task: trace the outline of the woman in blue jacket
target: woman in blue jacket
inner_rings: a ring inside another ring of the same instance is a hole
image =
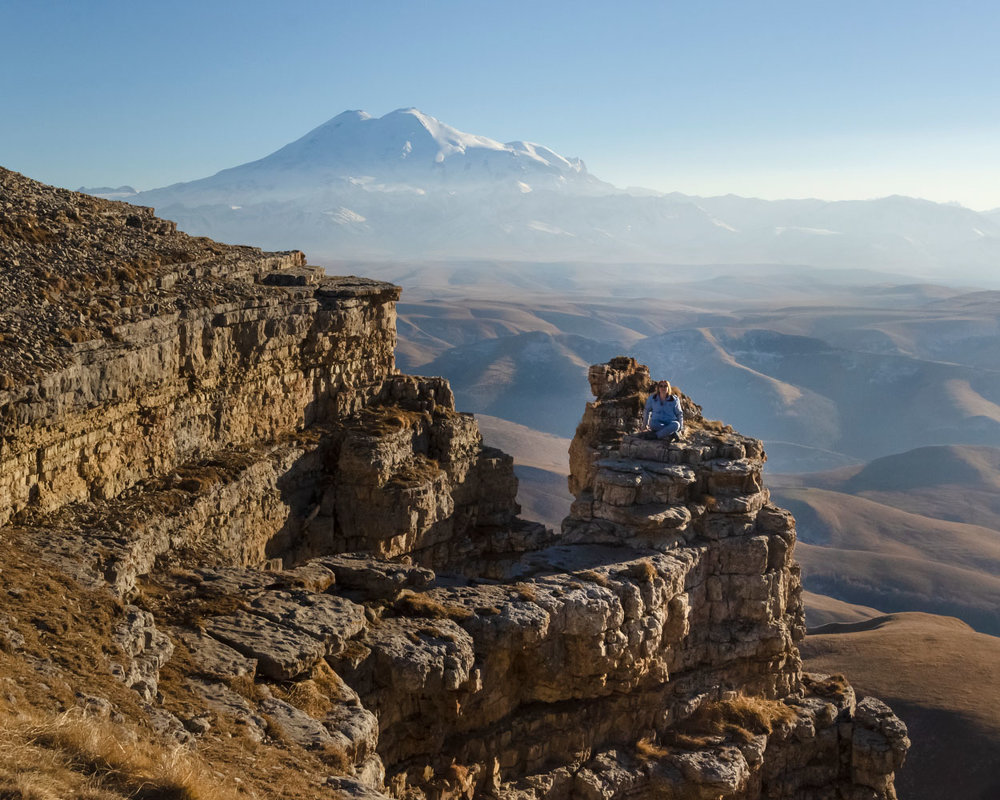
[[[664,380],[657,383],[654,392],[647,400],[643,414],[643,438],[652,439],[664,439],[674,442],[683,426],[683,412],[679,396],[673,394],[671,384]]]

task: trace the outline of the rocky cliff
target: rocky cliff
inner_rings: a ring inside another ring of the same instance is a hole
[[[624,357],[590,368],[593,393],[572,445],[570,487],[576,499],[559,532],[519,519],[511,458],[484,444],[472,416],[456,411],[447,381],[397,374],[393,359],[396,287],[359,278],[325,276],[296,252],[273,254],[187,237],[148,210],[60,191],[0,170],[0,535],[7,602],[0,612],[0,713],[8,722],[0,773],[2,796],[39,797],[43,780],[64,796],[142,797],[390,797],[436,800],[484,795],[509,798],[888,798],[908,744],[904,727],[878,699],[858,700],[843,677],[804,675],[796,646],[803,624],[792,515],[772,505],[761,478],[762,444],[705,419],[688,397],[686,435],[674,445],[632,437],[651,382],[647,369]],[[119,749],[182,752],[197,781],[71,754],[78,740],[59,735],[74,717],[106,726]]]

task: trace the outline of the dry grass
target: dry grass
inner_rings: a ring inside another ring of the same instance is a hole
[[[607,576],[592,569],[586,570],[574,573],[574,576],[597,584],[604,587],[608,586],[610,582]]]
[[[728,739],[747,744],[757,735],[772,733],[777,725],[791,723],[796,717],[795,710],[779,701],[739,694],[730,699],[703,703],[691,716],[679,722],[662,736],[663,744],[657,744],[650,736],[639,740],[635,746],[637,756],[643,760],[660,760],[670,755],[672,748],[687,750],[703,749],[720,744]]]
[[[206,622],[214,617],[231,615],[248,607],[247,597],[239,595],[219,595],[215,596],[200,594],[195,596],[181,597],[172,597],[168,595],[150,609],[155,615],[170,619],[172,623],[198,630],[203,630]]]
[[[814,693],[825,698],[836,698],[843,697],[851,688],[850,684],[843,674],[838,673],[830,675],[821,680],[814,680],[808,676],[804,676],[804,684]]]
[[[61,332],[65,338],[72,343],[80,343],[95,337],[96,334],[92,331],[82,327],[73,327],[75,328],[62,329]]]
[[[744,743],[751,741],[757,735],[772,733],[776,725],[792,722],[796,717],[795,711],[784,703],[756,696],[738,694],[734,698],[703,703],[691,716],[677,724],[669,733],[670,743],[678,747],[695,749],[708,746],[722,739],[731,738]]]
[[[428,596],[407,591],[402,593],[394,605],[397,612],[406,616],[424,617],[435,619],[452,619],[456,621],[464,620],[473,616],[474,612],[466,607],[455,604],[447,604]]]
[[[258,703],[266,699],[268,695],[264,688],[249,675],[233,676],[225,680],[226,685],[235,693],[254,703]]]
[[[650,559],[647,558],[640,561],[635,562],[629,566],[628,571],[629,576],[642,582],[652,582],[657,576],[657,572]]]
[[[0,731],[0,796],[6,800],[54,800],[72,797],[81,800],[109,800],[126,797],[138,800],[227,800],[238,795],[208,777],[212,772],[196,755],[180,747],[170,748],[131,729],[100,719],[88,718],[76,710],[57,715],[44,715],[37,712],[22,714],[9,719]]]
[[[410,411],[397,406],[381,406],[372,408],[367,408],[360,412],[347,426],[352,430],[375,435],[391,433],[405,429],[413,429],[422,427],[430,422],[429,415],[424,412]]]
[[[290,686],[274,685],[270,687],[272,694],[317,719],[321,719],[332,710],[335,704],[348,698],[350,694],[341,678],[322,660],[314,668],[309,679],[292,683]]]
[[[412,461],[406,464],[389,479],[388,483],[397,485],[402,488],[417,486],[436,481],[444,474],[438,462],[421,454],[414,454]]]
[[[38,224],[39,220],[23,214],[16,216],[6,216],[0,220],[0,233],[15,239],[19,239],[34,244],[42,244],[47,242],[54,236],[51,232]]]
[[[686,425],[694,429],[700,428],[709,432],[722,433],[733,433],[732,426],[717,420],[700,419],[689,425],[686,421]]]
[[[531,584],[523,582],[518,582],[514,587],[514,591],[518,598],[527,601],[537,601],[537,591],[535,586]]]
[[[651,737],[645,737],[637,742],[635,748],[637,756],[643,761],[659,760],[669,755],[669,750],[654,743]]]

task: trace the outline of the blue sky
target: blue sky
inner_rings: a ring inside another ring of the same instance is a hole
[[[592,173],[619,186],[639,185],[694,194],[734,193],[764,197],[866,198],[896,193],[962,203],[976,209],[1000,207],[1000,3],[840,0],[571,3],[445,1],[195,2],[0,0],[0,164],[58,186],[131,184],[143,189],[196,178],[266,155],[347,108],[379,115],[411,105],[462,130],[504,141],[526,139],[584,159]]]

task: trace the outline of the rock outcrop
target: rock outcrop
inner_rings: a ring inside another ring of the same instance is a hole
[[[570,489],[576,498],[559,532],[519,519],[512,460],[484,443],[472,416],[458,412],[446,380],[397,374],[393,359],[396,286],[350,277],[327,277],[297,253],[270,254],[187,238],[150,211],[43,187],[12,173],[0,172],[2,249],[0,366],[0,537],[77,592],[107,598],[107,652],[85,667],[24,660],[26,675],[76,671],[76,682],[106,674],[139,700],[142,725],[209,757],[221,772],[234,741],[289,754],[316,794],[441,800],[482,795],[510,798],[893,798],[892,777],[908,747],[905,728],[873,697],[859,701],[842,677],[803,675],[796,644],[804,632],[793,518],[771,503],[762,479],[762,443],[711,421],[685,396],[687,427],[682,441],[669,445],[632,436],[651,383],[647,369],[624,357],[590,369],[593,394],[571,448]],[[275,761],[258,768],[232,757],[258,796],[273,796]],[[0,627],[8,652],[26,647],[17,612]],[[117,714],[114,701],[93,696],[88,702]]]

